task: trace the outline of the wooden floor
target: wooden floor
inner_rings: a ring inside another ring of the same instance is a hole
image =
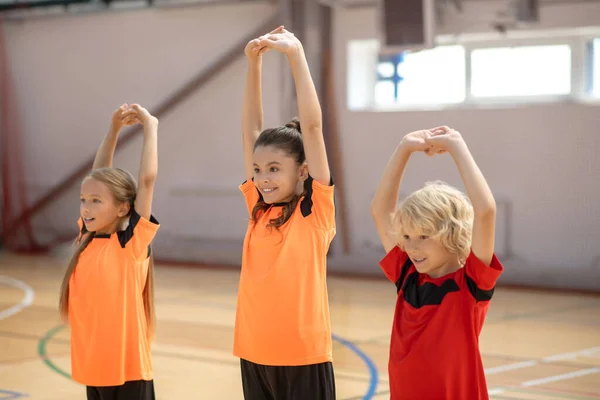
[[[495,399],[600,399],[600,297],[577,294],[498,288],[481,337],[481,346],[491,397]],[[158,329],[153,352],[157,398],[161,400],[197,399],[242,399],[238,360],[231,355],[238,274],[231,270],[181,268],[158,266],[156,294]],[[0,254],[0,399],[11,399],[68,400],[85,398],[84,388],[70,380],[68,328],[60,324],[56,304],[65,263],[48,257],[22,257]],[[395,287],[383,280],[329,277],[329,287],[334,343],[334,361],[338,399],[389,399],[387,368],[390,330],[395,300]]]

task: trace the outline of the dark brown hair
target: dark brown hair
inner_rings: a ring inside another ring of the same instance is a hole
[[[264,130],[259,136],[255,143],[254,148],[255,149],[261,146],[273,146],[286,152],[289,156],[293,157],[298,165],[302,165],[306,160],[301,132],[300,120],[296,117],[283,126]],[[267,227],[271,227],[278,229],[288,221],[296,207],[301,196],[296,194],[292,199],[283,206],[281,215],[277,218],[270,219]],[[256,222],[262,213],[269,209],[272,205],[265,203],[262,196],[252,210],[252,220]]]

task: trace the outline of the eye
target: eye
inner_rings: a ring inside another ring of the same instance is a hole
[[[261,171],[257,168],[254,168],[254,173],[257,174]]]
[[[422,240],[427,240],[429,237],[425,235],[421,235],[418,237]]]
[[[100,203],[102,202],[98,199],[95,199],[94,198],[93,203]]]
[[[272,172],[277,172],[279,169],[276,167],[271,167],[270,170]]]
[[[403,235],[404,240],[408,240],[411,238],[407,235]]]
[[[80,203],[84,203],[85,201],[85,199],[84,198],[80,198]]]

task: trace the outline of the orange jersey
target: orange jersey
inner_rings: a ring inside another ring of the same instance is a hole
[[[288,366],[307,365],[332,361],[332,345],[326,277],[326,256],[335,232],[334,186],[325,186],[311,179],[310,190],[302,197],[290,218],[279,230],[266,228],[269,219],[276,218],[281,214],[281,205],[274,205],[260,216],[257,222],[250,220],[244,242],[235,327],[233,355],[258,364],[274,366]],[[261,196],[252,181],[247,181],[239,187],[245,198],[249,215]]]
[[[118,386],[127,381],[154,379],[151,360],[151,347],[142,294],[145,286],[149,262],[149,247],[159,227],[159,223],[152,217],[148,220],[141,217],[133,210],[126,230],[109,235],[96,235],[82,253],[70,279],[69,304],[68,314],[71,331],[71,356],[72,376],[75,381],[88,386]],[[88,231],[80,220],[81,236]]]

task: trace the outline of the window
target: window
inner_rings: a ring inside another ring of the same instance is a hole
[[[430,49],[400,52],[393,54],[382,52],[380,42],[376,39],[348,40],[346,87],[348,110],[394,111],[422,109],[427,110],[438,109],[447,106],[468,108],[483,105],[512,105],[569,101],[597,103],[600,99],[600,28],[590,28],[585,30],[559,30],[552,34],[532,32],[513,38],[496,38],[478,34],[452,35],[438,35],[437,40],[438,46]]]
[[[592,88],[591,92],[592,96],[596,97],[600,97],[600,38],[597,38],[592,41],[591,50],[591,80]]]
[[[459,103],[464,101],[466,96],[466,73],[465,50],[463,46],[442,46],[432,49],[415,52],[407,52],[391,55],[380,55],[377,67],[377,81],[375,85],[374,101],[378,105],[415,105],[438,104]]]
[[[470,93],[475,97],[541,96],[548,95],[568,95],[571,90],[571,50],[569,45],[545,45],[541,46],[529,46],[476,49],[471,51],[471,80]]]

